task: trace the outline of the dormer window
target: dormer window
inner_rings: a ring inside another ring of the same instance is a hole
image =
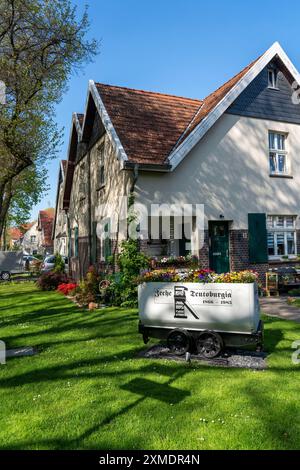
[[[278,89],[277,82],[277,70],[275,69],[268,69],[268,87],[272,89]]]

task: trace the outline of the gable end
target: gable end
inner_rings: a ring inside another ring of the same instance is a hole
[[[293,104],[292,97],[294,91],[292,87],[293,79],[283,66],[279,61],[272,61],[269,65],[264,68],[260,73],[248,86],[228,109],[226,113],[249,117],[278,121],[297,124],[300,124],[300,104]],[[277,89],[269,88],[268,79],[268,72],[271,68],[277,70]]]

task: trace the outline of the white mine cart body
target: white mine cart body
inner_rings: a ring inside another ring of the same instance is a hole
[[[263,336],[257,285],[253,283],[209,283],[205,284],[197,283],[184,283],[148,282],[140,285],[138,291],[140,324],[138,329],[143,335],[145,343],[151,337],[163,339],[168,339],[171,333],[177,332],[187,336],[188,342],[188,349],[201,338],[208,337],[210,333],[217,338],[223,348],[224,346],[239,347],[254,345],[261,349]]]

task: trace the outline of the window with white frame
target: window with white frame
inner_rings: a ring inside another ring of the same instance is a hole
[[[272,257],[296,255],[296,216],[269,215],[267,219],[268,241],[268,255]]]
[[[286,145],[287,135],[282,133],[273,132],[269,132],[269,154],[270,170],[270,174],[277,175],[285,175],[289,173],[288,160]]]
[[[275,69],[268,69],[268,87],[273,89],[277,89],[278,88],[277,77],[277,70]]]

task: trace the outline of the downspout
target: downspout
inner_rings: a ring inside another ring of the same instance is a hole
[[[87,159],[88,161],[88,231],[88,241],[89,261],[89,266],[93,265],[92,264],[92,217],[91,196],[91,160],[90,151],[88,151]]]
[[[133,168],[132,175],[133,175],[129,192],[128,209],[134,204],[134,202],[135,196],[134,196],[136,184],[138,179],[139,171],[139,164],[135,164]],[[128,238],[128,229],[127,231],[127,240]],[[129,222],[129,217],[128,219],[128,224]]]
[[[70,238],[71,234],[70,225],[70,220],[69,213],[68,209],[64,209],[67,219],[67,247],[68,262],[69,276],[73,277],[72,276],[71,265],[70,246]]]
[[[133,176],[132,183],[130,189],[130,195],[134,196],[133,195],[135,190],[135,186],[137,182],[139,171],[139,164],[135,164],[133,170]]]

